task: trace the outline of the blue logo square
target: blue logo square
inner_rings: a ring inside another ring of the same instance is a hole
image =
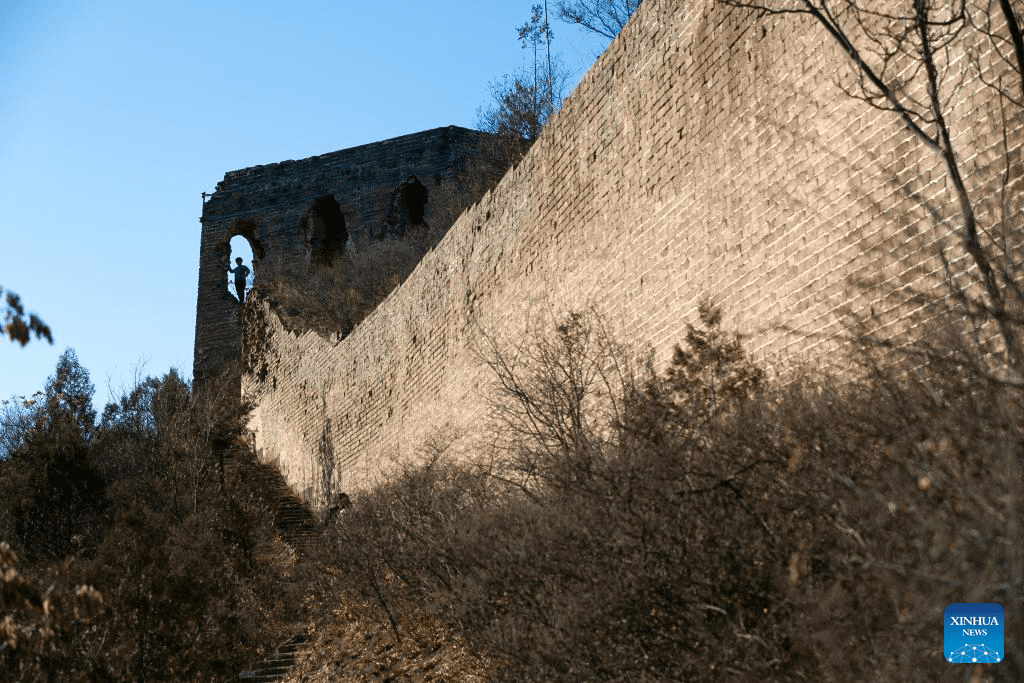
[[[999,663],[1004,657],[1004,610],[1000,605],[993,603],[953,603],[946,607],[944,615],[944,658],[950,663]]]

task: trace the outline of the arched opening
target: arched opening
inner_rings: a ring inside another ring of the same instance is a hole
[[[385,218],[385,222],[389,227],[389,231],[393,236],[400,237],[412,226],[425,225],[424,215],[428,199],[428,189],[413,175],[407,181],[402,181],[392,194],[391,205]]]
[[[338,203],[333,196],[327,195],[317,199],[304,218],[302,226],[306,242],[308,262],[312,266],[330,266],[335,258],[344,251],[348,236],[345,220]]]
[[[228,292],[242,302],[253,286],[255,274],[255,266],[253,258],[253,249],[247,238],[241,235],[235,235],[230,240],[229,268],[236,269],[234,273],[229,271],[227,275]],[[240,299],[236,285],[236,278],[245,273],[243,295]],[[249,272],[238,271],[238,258],[242,258],[241,265]]]
[[[408,220],[410,225],[419,225],[424,223],[424,213],[428,195],[428,189],[415,177],[413,177],[400,185],[400,202],[407,212]]]

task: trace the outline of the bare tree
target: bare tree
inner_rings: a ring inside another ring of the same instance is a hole
[[[531,21],[518,28],[518,34],[523,48],[533,48],[533,76],[535,100],[535,109],[544,110],[545,119],[551,116],[554,109],[554,85],[551,54],[551,42],[554,37],[547,15],[547,0],[541,5],[537,4],[532,7]],[[539,64],[538,57],[538,49],[543,44],[546,49],[547,72],[545,77],[539,76],[538,71]]]
[[[641,4],[641,0],[560,0],[556,5],[559,18],[568,23],[578,25],[588,30],[611,39],[615,38]]]
[[[529,74],[519,73],[508,75],[489,84],[493,99],[489,105],[479,108],[477,114],[477,125],[480,129],[497,135],[502,155],[513,163],[518,163],[539,136],[550,117],[557,112],[568,75],[557,59],[553,59],[551,77],[541,77],[532,83]]]
[[[546,1],[542,4],[533,5],[530,20],[516,29],[522,48],[532,50],[532,72],[527,68],[491,83],[490,88],[493,99],[489,105],[477,109],[477,124],[480,129],[496,134],[502,156],[515,165],[522,158],[538,137],[543,127],[559,108],[569,75],[558,59],[551,54],[551,43],[554,37],[548,18]],[[544,65],[540,53],[541,47],[545,48]]]
[[[985,224],[978,222],[978,200],[965,184],[964,152],[956,148],[949,121],[957,96],[972,75],[985,83],[1005,121],[1024,114],[1024,41],[1021,37],[1020,23],[1009,0],[994,0],[939,2],[932,0],[897,0],[874,7],[861,0],[801,0],[763,1],[725,0],[726,4],[753,9],[758,15],[802,15],[812,17],[845,52],[853,66],[855,82],[841,84],[847,94],[875,108],[892,112],[909,132],[940,160],[956,202],[957,222],[955,233],[977,272],[971,285],[980,285],[980,290],[959,284],[956,277],[947,278],[955,298],[974,316],[994,321],[1004,345],[1009,373],[1018,382],[1024,365],[1020,312],[1024,300],[1019,267],[1004,240],[1008,232],[1020,234],[1019,220],[1003,201],[1001,215]],[[1004,163],[1000,180],[1004,195],[1011,184],[1013,142],[1007,139],[1010,128],[1004,124]],[[991,51],[1002,68],[992,71],[983,67],[980,56]],[[952,275],[948,254],[940,253],[948,274]]]
[[[530,83],[528,78],[518,75],[507,75],[502,79],[491,83],[490,88],[493,99],[492,103],[478,109],[478,128],[496,134],[513,163],[518,162],[537,138],[547,119],[537,105],[539,97],[536,87]]]
[[[498,460],[507,480],[518,484],[530,494],[537,486],[565,486],[589,476],[594,459],[600,457],[603,440],[609,438],[606,426],[622,422],[622,399],[628,393],[633,375],[625,353],[613,336],[608,321],[592,307],[555,318],[550,311],[537,317],[516,343],[497,338],[487,330],[481,330],[481,343],[474,353],[495,377],[494,393],[488,400],[495,432],[501,435]]]

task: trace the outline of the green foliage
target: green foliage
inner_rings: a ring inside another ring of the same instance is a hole
[[[651,428],[643,437],[657,441],[668,431],[675,437],[699,438],[721,418],[730,414],[740,405],[754,397],[762,387],[765,372],[748,361],[737,336],[721,330],[721,310],[705,300],[697,306],[701,327],[687,326],[686,349],[676,345],[671,364],[662,376],[649,379],[644,388],[630,396],[631,408],[628,423],[621,425],[626,433]]]
[[[45,387],[43,399],[45,406],[41,406],[37,412],[37,428],[44,429],[52,421],[63,419],[70,421],[75,428],[80,431],[82,438],[88,441],[94,427],[96,413],[92,406],[92,401],[95,389],[90,379],[88,371],[81,365],[73,349],[67,348],[58,360],[54,375],[49,378]]]
[[[67,349],[59,358],[55,373],[48,381],[41,400],[30,413],[26,433],[15,440],[21,445],[14,449],[4,463],[6,475],[2,495],[7,500],[6,517],[12,536],[28,558],[58,560],[89,536],[105,508],[104,483],[89,460],[89,442],[93,431],[95,414],[92,408],[93,387],[86,369],[80,365],[73,349]]]

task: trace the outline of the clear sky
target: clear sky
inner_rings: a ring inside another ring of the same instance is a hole
[[[73,347],[96,387],[97,410],[138,375],[160,375],[172,367],[191,378],[200,237],[201,192],[211,192],[227,170],[315,155],[445,125],[476,126],[477,108],[490,100],[488,83],[523,66],[529,57],[518,41],[516,27],[529,20],[532,0],[461,0],[205,1],[0,0],[0,286],[12,290],[54,330],[54,345],[33,339],[27,347],[0,341],[0,400],[41,390],[65,347]],[[608,41],[553,20],[554,47],[577,82]]]

